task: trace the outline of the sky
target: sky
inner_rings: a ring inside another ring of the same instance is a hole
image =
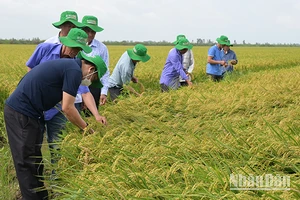
[[[58,34],[59,30],[51,24],[60,20],[60,14],[64,11],[69,10],[77,12],[80,22],[84,15],[93,15],[97,17],[99,21],[99,26],[103,27],[104,31],[97,33],[96,38],[101,41],[121,41],[125,40],[134,41],[166,41],[173,42],[178,34],[184,34],[191,41],[196,42],[197,38],[204,39],[210,39],[214,41],[221,35],[226,35],[233,42],[242,43],[244,39],[246,43],[300,43],[300,0],[294,0],[189,0],[46,0],[0,0],[0,39],[7,39],[13,38],[20,39],[30,39],[38,37],[43,40]]]

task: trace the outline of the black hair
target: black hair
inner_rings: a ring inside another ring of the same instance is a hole
[[[94,66],[95,68],[96,70],[96,68],[95,64],[87,60],[83,59],[84,63],[88,65]]]

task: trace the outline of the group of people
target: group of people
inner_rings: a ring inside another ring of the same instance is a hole
[[[212,81],[218,81],[222,80],[226,72],[232,72],[233,70],[233,65],[236,65],[238,62],[235,52],[230,49],[231,44],[230,41],[227,36],[221,35],[220,37],[216,39],[216,44],[213,46],[209,48],[206,69],[206,74],[211,77]]]
[[[101,42],[95,39],[96,33],[105,30],[98,25],[97,17],[90,15],[85,15],[80,23],[78,19],[77,13],[72,11],[61,12],[60,21],[53,23],[54,27],[60,29],[57,35],[38,45],[26,64],[28,71],[20,81],[16,89],[5,102],[4,117],[9,143],[18,180],[23,199],[48,199],[48,191],[44,188],[43,177],[43,166],[41,149],[45,132],[51,153],[51,162],[56,163],[57,159],[53,153],[60,149],[57,143],[68,120],[83,131],[93,132],[89,125],[79,113],[83,111],[86,116],[94,115],[96,121],[106,125],[108,120],[98,112],[99,105],[104,105],[107,101],[108,92],[112,101],[122,94],[123,87],[131,81],[137,84],[138,78],[134,76],[134,71],[138,62],[146,62],[151,59],[147,52],[147,48],[142,44],[138,44],[123,53],[110,76],[109,65],[109,55],[107,47]],[[177,89],[184,85],[192,86],[192,72],[195,64],[192,50],[193,46],[184,35],[178,35],[174,43],[174,47],[170,50],[160,77],[161,92],[166,92],[170,89]],[[233,70],[232,66],[238,63],[234,52],[230,50],[230,42],[225,35],[217,39],[217,44],[209,49],[208,56],[207,73],[214,80],[220,80],[224,73]]]

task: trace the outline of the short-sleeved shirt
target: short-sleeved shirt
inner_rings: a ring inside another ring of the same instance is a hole
[[[77,91],[82,79],[81,60],[77,59],[59,59],[45,62],[38,65],[23,77],[15,90],[9,97],[6,101],[7,105],[12,108],[16,111],[32,118],[39,119],[43,117],[43,112],[51,108],[62,100],[63,91],[75,97],[77,93]]]
[[[219,64],[215,64],[207,63],[206,68],[206,73],[214,75],[222,75],[223,71],[222,66]],[[217,47],[219,46],[215,45],[211,47],[210,48],[208,51],[208,56],[210,56],[216,61],[221,61],[222,59],[221,54],[221,50]]]
[[[189,79],[188,78],[184,70],[183,64],[183,58],[179,51],[175,48],[173,48],[169,53],[163,70],[160,79],[160,84],[164,84],[172,88],[176,88],[176,87],[171,86],[173,85],[173,83],[177,84],[177,87],[179,86],[179,76],[180,76],[185,80]]]
[[[127,51],[123,53],[115,67],[112,74],[109,78],[108,83],[109,81],[109,88],[115,87],[120,88],[122,88],[124,84],[129,84],[134,74],[135,66],[128,54]]]
[[[42,63],[46,61],[60,59],[60,53],[62,48],[62,44],[43,43],[40,43],[36,48],[34,52],[27,62],[26,61],[26,66],[30,67],[31,69],[38,65],[38,64]]]

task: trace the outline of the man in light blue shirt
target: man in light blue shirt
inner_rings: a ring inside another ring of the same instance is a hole
[[[90,86],[89,88],[94,98],[97,108],[98,110],[99,108],[99,104],[104,105],[105,104],[107,100],[108,86],[108,79],[110,74],[108,66],[109,66],[109,56],[108,49],[105,44],[95,39],[96,33],[104,30],[103,28],[98,26],[98,19],[94,16],[87,15],[83,17],[82,22],[83,29],[88,35],[88,45],[92,48],[92,52],[87,55],[92,56],[97,55],[99,56],[105,61],[107,68],[106,74],[101,78],[101,82],[103,86],[101,89]],[[85,112],[87,116],[89,116],[89,112]]]
[[[223,35],[216,39],[217,41],[217,43],[208,50],[208,55],[206,68],[206,72],[208,76],[210,76],[213,81],[219,81],[223,79],[223,70],[222,66],[226,66],[226,62],[222,60],[221,53],[221,51],[224,45],[226,45],[228,42],[228,37]]]
[[[189,86],[192,86],[192,82],[188,80],[188,72],[184,69],[183,62],[183,54],[193,47],[186,38],[180,38],[175,46],[169,53],[163,70],[160,78],[161,92],[165,92],[169,90],[169,88],[174,89],[178,89],[180,86],[180,77],[186,81]]]
[[[129,49],[123,53],[115,67],[112,74],[109,78],[109,87],[110,99],[113,101],[120,95],[124,85],[129,84],[131,80],[133,82],[137,84],[138,80],[134,75],[134,71],[137,63],[141,61],[143,62],[147,62],[150,58],[150,57],[147,53],[147,48],[142,44],[137,44],[133,49]]]
[[[236,65],[238,62],[237,57],[234,51],[230,49],[231,48],[229,47],[234,45],[230,44],[230,40],[228,40],[228,44],[227,44],[223,46],[223,51],[222,49],[221,54],[222,60],[226,61],[227,65],[226,67],[223,67],[223,74],[227,72],[232,72],[233,70],[233,65]]]

